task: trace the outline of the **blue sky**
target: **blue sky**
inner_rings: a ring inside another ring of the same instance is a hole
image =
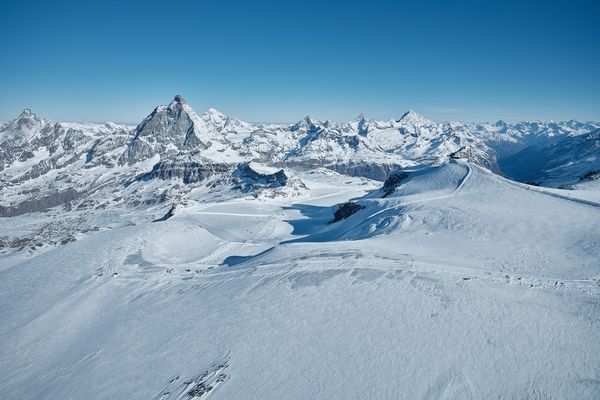
[[[349,120],[361,112],[372,118],[397,118],[410,108],[437,120],[488,121],[530,119],[567,119],[600,120],[600,6],[597,1],[486,1],[468,2],[432,1],[393,2],[311,1],[177,1],[55,1],[3,1],[0,7],[0,120],[12,119],[26,106],[42,116],[57,120],[138,122],[158,104],[168,103],[175,94],[181,94],[198,113],[211,106],[242,119],[252,121],[295,121],[308,114],[320,119]]]

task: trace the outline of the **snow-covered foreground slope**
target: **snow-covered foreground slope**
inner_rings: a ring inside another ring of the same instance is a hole
[[[164,222],[153,223],[139,213],[135,224],[81,236],[77,241],[8,266],[0,272],[0,382],[2,398],[87,399],[179,399],[192,398],[229,399],[368,399],[483,399],[594,399],[600,397],[600,207],[593,199],[573,197],[568,191],[542,189],[514,183],[463,161],[411,172],[393,191],[374,190],[379,184],[320,170],[298,175],[307,187],[302,197],[263,199],[240,198],[192,201]],[[331,223],[337,204],[352,199],[363,208],[339,222]]]

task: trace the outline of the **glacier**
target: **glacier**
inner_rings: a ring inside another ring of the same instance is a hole
[[[158,106],[138,126],[53,122],[25,109],[16,119],[0,125],[0,392],[3,398],[86,399],[328,399],[332,398],[413,399],[597,399],[600,393],[600,123],[591,121],[539,121],[479,123],[435,122],[411,110],[396,120],[376,121],[361,115],[349,122],[318,121],[308,116],[293,124],[249,123],[211,109],[199,115],[178,95],[169,104]]]

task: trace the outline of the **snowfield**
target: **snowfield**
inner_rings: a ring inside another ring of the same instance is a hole
[[[600,399],[600,123],[575,121],[467,124],[434,122],[410,110],[398,120],[376,121],[361,116],[347,123],[313,121],[309,116],[293,125],[245,123],[212,109],[198,116],[179,95],[170,104],[157,107],[140,125],[53,123],[26,110],[15,120],[0,124],[0,399],[127,399],[132,400],[243,399]]]
[[[595,205],[514,184],[479,167],[460,161],[415,172],[388,197],[381,198],[377,184],[332,174],[302,176],[310,192],[298,201],[248,199],[196,204],[157,224],[147,221],[90,235],[70,244],[31,257],[0,272],[0,386],[3,398],[86,399],[171,399],[208,397],[212,399],[419,398],[594,399],[600,394],[600,292],[599,277],[600,209]],[[336,204],[351,198],[366,207],[340,222],[330,223]]]

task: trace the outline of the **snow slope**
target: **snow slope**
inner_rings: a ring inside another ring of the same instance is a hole
[[[168,105],[160,105],[137,126],[51,122],[26,109],[17,119],[0,124],[0,395],[8,399],[248,399],[315,398],[432,399],[600,399],[600,199],[598,123],[571,121],[466,124],[458,122],[437,123],[411,110],[397,120],[377,121],[361,115],[349,122],[318,121],[308,116],[294,124],[256,124],[243,122],[212,109],[199,115],[178,95]]]
[[[0,271],[0,389],[4,398],[87,399],[179,399],[188,398],[241,399],[371,398],[426,399],[437,398],[594,399],[600,395],[600,263],[600,209],[596,203],[569,197],[568,192],[517,184],[463,160],[412,171],[387,198],[374,182],[318,169],[297,174],[307,187],[303,197],[274,199],[236,198],[222,200],[201,196],[166,221],[153,223],[138,210],[136,224],[88,234],[75,242],[37,255]],[[352,199],[365,207],[342,221],[328,224],[338,203]]]

